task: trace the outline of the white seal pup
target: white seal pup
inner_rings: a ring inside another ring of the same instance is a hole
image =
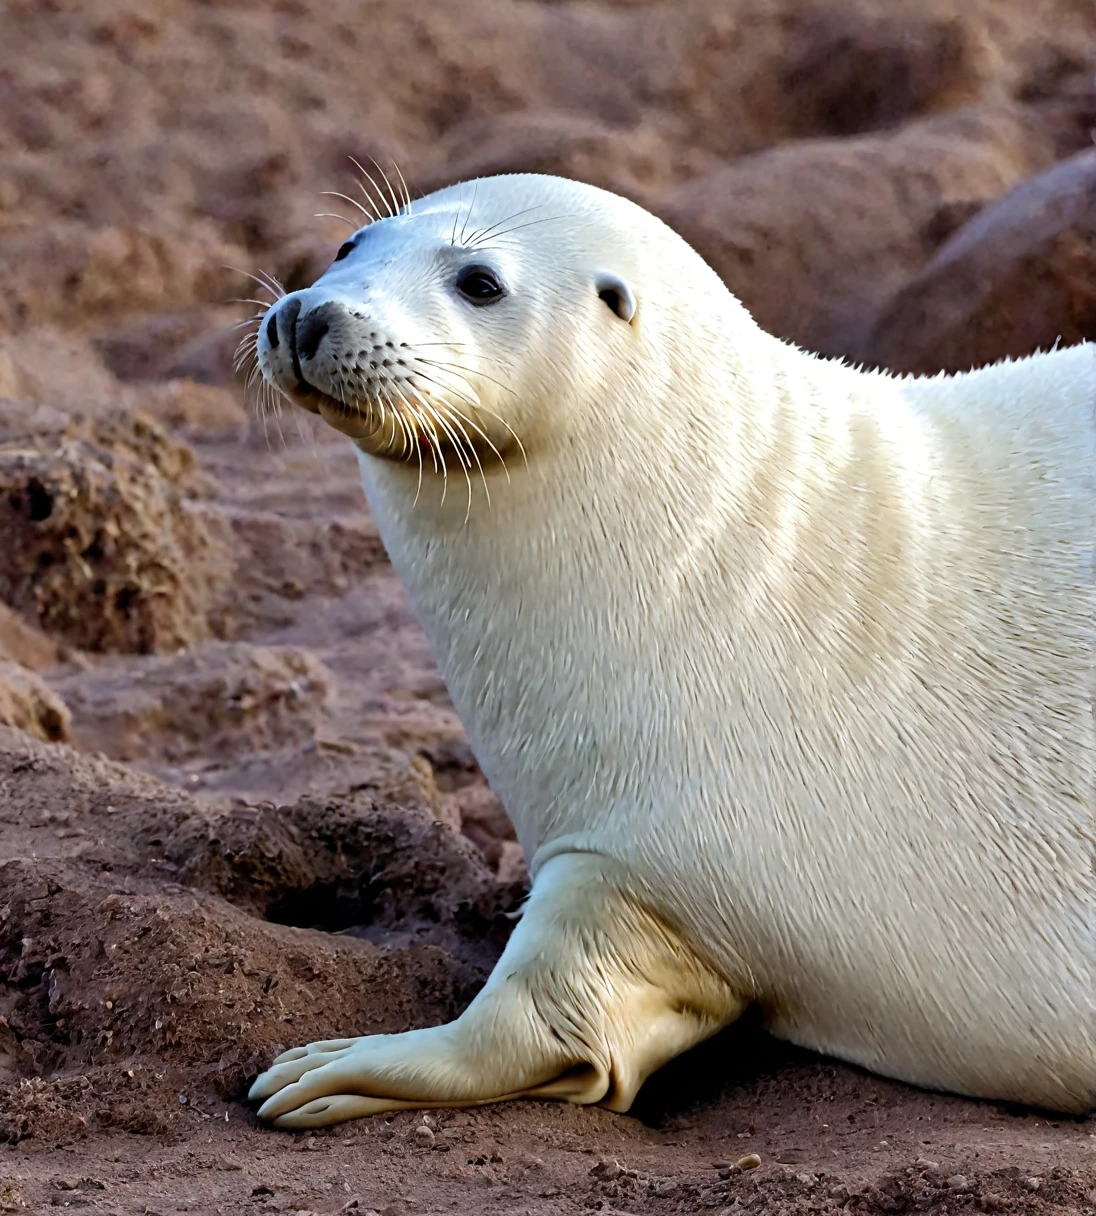
[[[409,590],[477,758],[512,816],[534,880],[524,913],[487,984],[459,1019],[440,1027],[316,1043],[284,1053],[251,1087],[263,1120],[298,1129],[396,1108],[469,1105],[544,1095],[626,1111],[645,1076],[757,1003],[775,1035],[921,1086],[1081,1113],[1096,1102],[1096,732],[1093,719],[1096,508],[1096,346],[1084,345],[953,377],[902,379],[820,359],[762,332],[715,274],[678,235],[640,207],[599,189],[547,176],[514,174],[443,190],[357,232],[313,286],[280,298],[263,321],[255,350],[268,383],[356,440],[367,498],[395,569]]]

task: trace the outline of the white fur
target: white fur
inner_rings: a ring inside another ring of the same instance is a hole
[[[416,466],[360,455],[365,490],[393,564],[408,588],[479,762],[513,818],[534,878],[532,904],[485,993],[517,1016],[518,1030],[473,1005],[409,1090],[376,1064],[380,1038],[349,1039],[333,1055],[296,1052],[256,1082],[265,1117],[299,1127],[396,1105],[478,1101],[536,1091],[576,1063],[594,1074],[550,1092],[624,1109],[649,1069],[759,1002],[774,1033],[915,1084],[1081,1112],[1096,1103],[1096,730],[1093,723],[1096,511],[1096,346],[1085,345],[954,377],[903,380],[813,357],[765,334],[688,245],[642,208],[594,188],[539,175],[485,179],[426,198],[302,294],[304,311],[339,293],[402,342],[452,341],[470,394],[516,430],[526,452],[483,464],[491,496],[450,473],[445,501],[430,465],[420,493]],[[454,214],[470,209],[478,230],[528,206],[537,222],[478,250],[513,286],[500,304],[475,310],[449,292]],[[606,308],[591,285],[606,272],[630,284],[638,307],[631,325]],[[649,980],[643,995],[622,999],[621,974]],[[579,1026],[578,1045],[558,1053],[559,1026]],[[513,1056],[541,1062],[532,1077],[504,1063]],[[469,1046],[486,1036],[492,1049],[478,1065]]]

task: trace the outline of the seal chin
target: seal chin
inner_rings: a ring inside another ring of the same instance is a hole
[[[311,400],[315,407],[315,411],[327,425],[357,442],[367,441],[375,439],[380,441],[381,423],[374,410],[370,408],[363,409],[337,401],[329,395],[318,390],[313,390]]]
[[[263,376],[279,395],[295,407],[315,415],[320,415],[320,400],[327,395],[301,379],[293,383],[286,383],[283,377],[274,376],[264,367]]]
[[[379,455],[396,454],[389,451],[393,446],[392,428],[382,428],[381,421],[375,409],[342,403],[321,389],[300,379],[290,390],[282,388],[281,392],[293,405],[317,416],[330,427],[361,445],[363,449]],[[382,438],[382,429],[387,433]]]

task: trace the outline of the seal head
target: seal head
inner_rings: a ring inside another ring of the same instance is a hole
[[[331,265],[310,288],[287,295],[270,308],[262,323],[256,346],[261,374],[290,402],[323,418],[370,454],[429,467],[432,472],[473,470],[486,486],[484,469],[534,445],[544,432],[544,408],[550,403],[551,431],[559,432],[563,403],[581,404],[567,388],[577,361],[615,361],[626,356],[640,305],[630,280],[629,232],[572,188],[556,199],[542,186],[504,179],[443,191],[359,230],[340,247]],[[588,366],[579,373],[585,398],[592,384]],[[618,251],[610,260],[590,255],[599,247]],[[524,236],[538,227],[541,237],[532,242]]]

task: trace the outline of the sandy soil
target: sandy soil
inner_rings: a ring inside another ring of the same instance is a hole
[[[13,0],[0,11],[0,668],[0,1211],[386,1213],[694,1213],[1096,1213],[1096,1124],[917,1091],[774,1042],[750,1018],[652,1078],[628,1117],[546,1103],[376,1118],[306,1136],[263,1130],[241,1099],[249,1079],[280,1049],[318,1037],[424,1026],[457,1014],[490,971],[524,890],[525,868],[504,811],[481,777],[421,634],[369,519],[346,444],[290,416],[261,422],[231,375],[233,296],[255,294],[225,263],[301,285],[325,265],[343,231],[315,190],[352,187],[347,155],[395,157],[417,189],[478,172],[531,168],[582,176],[641,199],[692,238],[768,326],[795,340],[870,361],[877,317],[892,318],[914,281],[1008,192],[1092,145],[1096,15],[1087,0],[601,2],[269,0],[263,3]],[[1096,338],[1096,312],[1065,271],[1042,289],[1030,329],[1017,309],[1038,269],[1020,241],[1003,327],[980,315],[977,354],[1024,353],[1048,328]],[[948,359],[965,357],[953,331]]]

